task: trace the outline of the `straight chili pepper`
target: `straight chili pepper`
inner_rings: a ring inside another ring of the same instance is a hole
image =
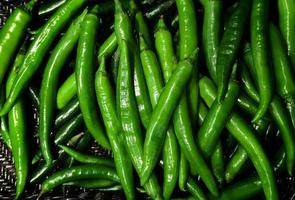
[[[218,139],[226,123],[235,104],[239,94],[239,86],[235,80],[230,80],[228,91],[221,104],[218,99],[214,102],[210,109],[199,130],[198,135],[198,143],[205,157],[211,156],[218,142]]]
[[[97,35],[98,25],[98,17],[91,13],[86,15],[82,25],[78,47],[76,63],[75,70],[77,89],[80,108],[84,119],[85,124],[89,131],[98,143],[102,145],[105,148],[109,149],[111,148],[107,137],[106,136],[97,111],[98,107],[95,102],[95,97],[94,74],[94,59],[95,43],[95,39]]]
[[[115,0],[115,29],[117,40],[120,50],[120,56],[118,74],[116,86],[117,102],[117,106],[119,118],[123,129],[124,139],[127,151],[137,172],[140,176],[142,172],[143,156],[143,141],[140,121],[138,112],[136,104],[136,100],[134,88],[133,84],[138,83],[132,79],[132,66],[134,66],[134,73],[136,74],[135,70],[140,67],[140,60],[135,62],[131,66],[131,55],[138,60],[136,50],[131,53],[129,48],[134,48],[134,40],[132,34],[132,29],[130,21],[127,15],[123,10],[122,6],[119,0]],[[155,175],[152,175],[148,182],[144,186],[148,194],[154,198],[161,199],[161,190],[158,182]],[[146,96],[147,92],[142,94]],[[133,77],[136,79],[136,76]]]
[[[140,55],[144,73],[146,78],[146,82],[148,87],[150,99],[152,104],[153,109],[155,109],[159,98],[164,86],[162,78],[162,74],[160,70],[160,65],[157,60],[156,55],[149,48],[143,37],[140,34],[140,51],[141,51]],[[166,141],[169,146],[165,148],[163,146],[164,175],[164,189],[163,192],[165,199],[169,199],[175,187],[178,175],[178,165],[179,159],[177,143],[173,127],[170,126],[167,131],[167,135],[166,138],[169,137],[170,139],[165,139],[164,146]],[[154,163],[151,165],[156,165],[160,155],[161,151],[159,151],[154,154],[152,158]],[[165,174],[167,176],[167,172],[172,174],[165,178]],[[169,167],[166,162],[170,163]],[[171,150],[173,152],[167,152]],[[144,161],[145,163],[145,156]],[[158,147],[160,149],[162,148]]]
[[[246,27],[248,17],[250,13],[250,9],[252,4],[252,0],[251,1],[245,0],[239,0],[237,6],[234,10],[229,19],[226,27],[219,47],[216,66],[217,73],[218,97],[219,102],[224,98],[228,88],[228,81],[230,76],[231,70],[240,48],[242,41],[243,34]]]
[[[213,80],[217,80],[217,65],[216,67],[217,61],[218,51],[219,47],[221,31],[222,24],[221,22],[222,16],[221,18],[222,8],[222,1],[218,0],[210,1],[212,0],[207,0],[203,2],[204,11],[205,11],[204,15],[203,32],[203,45],[206,63],[206,65],[208,69],[210,75]]]
[[[59,75],[69,56],[78,41],[80,33],[82,23],[87,13],[86,9],[72,24],[60,40],[57,45],[52,52],[43,74],[43,78],[41,83],[40,96],[40,106],[39,129],[39,133],[40,144],[43,156],[45,159],[47,164],[50,165],[52,161],[52,155],[50,147],[50,142],[49,135],[52,129],[52,125],[54,120],[54,111],[55,109],[54,104],[56,96],[57,85],[59,77]]]
[[[280,31],[282,34],[285,40],[287,47],[287,51],[292,64],[293,74],[295,71],[295,38],[294,34],[295,30],[295,5],[293,1],[291,0],[278,0],[279,21]]]
[[[3,107],[0,112],[0,115],[3,115],[10,111],[10,110],[19,96],[20,96],[29,83],[33,76],[39,68],[42,61],[45,55],[56,37],[62,29],[76,12],[86,3],[86,0],[70,0],[59,9],[48,21],[44,26],[41,31],[36,38],[32,43],[27,53],[21,68],[13,84],[14,86],[10,92],[8,97]]]
[[[19,199],[25,188],[26,183],[29,170],[29,153],[28,142],[26,134],[27,134],[26,121],[26,111],[23,97],[16,102],[16,103],[8,114],[8,121],[10,138],[11,142],[12,152],[15,164],[16,176],[16,199]],[[24,56],[22,52],[20,52],[16,59],[8,77],[6,83],[6,94],[8,94],[13,87],[13,82],[17,75],[24,59]]]
[[[70,186],[75,186],[90,189],[98,189],[103,188],[110,189],[110,187],[117,187],[115,186],[119,184],[118,183],[114,181],[102,179],[97,180],[89,179],[85,179],[87,180],[83,180],[75,181],[63,184],[63,185]],[[118,191],[120,189],[119,187]]]
[[[28,27],[30,23],[32,18],[31,13],[33,8],[37,1],[38,0],[32,0],[28,3],[24,5],[26,6],[16,8],[12,13],[7,20],[5,24],[2,28],[0,32],[0,58],[1,62],[0,67],[0,84],[1,84],[8,68],[11,63],[12,60],[17,52],[18,48],[21,44],[22,39],[24,38]]]
[[[269,36],[268,38],[269,30],[268,24],[269,0],[254,0],[251,13],[251,48],[253,49],[252,53],[253,57],[253,61],[257,75],[257,78],[260,98],[259,107],[257,112],[252,121],[254,122],[263,117],[266,112],[267,111],[272,98],[273,88],[271,69],[270,63],[268,57],[268,42]]]
[[[96,73],[95,82],[96,95],[98,104],[100,108],[103,120],[106,127],[107,134],[111,145],[114,156],[115,163],[118,175],[120,177],[122,186],[124,190],[127,199],[135,199],[134,183],[133,178],[133,172],[132,163],[128,155],[123,142],[122,134],[122,126],[117,114],[115,94],[108,76],[106,69],[106,65],[104,57],[102,57],[100,67]]]
[[[196,15],[193,0],[176,0],[176,4],[178,12],[179,18],[179,60],[189,58],[198,46],[198,42],[197,25]],[[190,82],[188,86],[188,90],[187,97],[188,101],[189,105],[192,124],[193,125],[197,122],[197,112],[199,95],[198,87],[199,89],[198,82],[198,69],[196,65],[197,61],[197,56],[193,62],[194,67],[193,68],[192,76]],[[186,97],[183,97],[179,106],[177,109],[179,113],[183,113],[183,108],[180,107],[184,106],[184,100]]]
[[[176,156],[173,152],[177,152],[178,145],[173,145],[166,146],[167,143],[177,143],[177,141],[173,141],[174,137],[167,134],[164,144],[163,148],[163,152],[171,155],[166,157],[163,153],[164,167],[164,186],[163,190],[164,198],[168,198],[169,194],[171,194],[170,187],[171,189],[178,173],[178,178],[179,188],[184,192],[187,181],[189,170],[189,165],[183,152],[179,153],[178,157],[179,163],[179,169],[176,169],[176,166],[169,162],[176,162],[177,158],[173,159],[169,159],[173,154]],[[177,60],[174,51],[172,36],[167,27],[164,21],[163,17],[161,17],[158,22],[156,27],[155,36],[155,48],[161,65],[162,73],[166,84],[168,82],[174,69],[174,67],[177,63]],[[171,177],[171,185],[165,181],[169,181],[165,178]],[[175,169],[174,169],[169,166],[175,166]],[[171,172],[166,170],[171,169]],[[173,174],[168,175],[172,172]],[[174,139],[177,140],[177,138]]]

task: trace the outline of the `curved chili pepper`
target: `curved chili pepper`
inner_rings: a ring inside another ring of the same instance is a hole
[[[88,165],[83,165],[65,169],[57,172],[47,178],[42,184],[41,191],[39,197],[43,195],[45,193],[64,183],[74,181],[86,179],[90,179],[88,178],[94,179],[98,178],[99,179],[105,179],[120,182],[120,180],[116,173],[115,169],[108,167],[99,165],[95,165],[87,164]]]
[[[41,31],[31,45],[27,53],[21,68],[14,82],[14,86],[10,92],[8,97],[3,107],[0,112],[0,115],[3,115],[10,111],[15,102],[24,90],[40,66],[43,59],[49,48],[58,34],[70,19],[86,2],[86,0],[70,0],[59,9],[48,21],[44,26]]]
[[[287,55],[284,48],[283,40],[280,33],[274,24],[270,23],[270,34],[272,54],[274,69],[275,78],[276,82],[276,86],[278,93],[284,100],[286,102],[287,108],[290,114],[294,129],[295,131],[295,81],[292,71],[291,64]]]
[[[81,111],[85,124],[89,131],[98,143],[102,145],[105,148],[110,149],[111,147],[108,140],[106,136],[97,111],[98,107],[95,102],[95,97],[94,74],[94,60],[95,40],[97,32],[98,26],[98,19],[96,15],[90,13],[86,15],[86,16],[82,24],[81,32],[78,46],[76,63],[75,70],[78,98]]]
[[[82,23],[88,11],[84,11],[72,24],[66,32],[64,36],[62,37],[53,51],[46,66],[43,74],[43,78],[41,83],[40,96],[40,106],[39,129],[39,133],[40,144],[43,156],[49,166],[52,161],[52,155],[50,147],[50,141],[49,136],[51,131],[54,118],[54,102],[55,102],[57,86],[59,75],[64,65],[75,46],[78,41],[80,33]]]
[[[253,163],[258,174],[261,179],[264,192],[267,199],[278,199],[278,194],[276,186],[275,180],[272,169],[267,157],[257,139],[256,139],[252,129],[244,120],[244,119],[237,114],[236,113],[232,113],[226,125],[226,127],[229,131],[235,138],[245,149],[247,151],[248,155]],[[212,106],[213,103],[216,97],[216,90],[214,85],[212,81],[207,77],[203,77],[200,81],[200,91],[203,96],[203,98],[208,106]]]
[[[254,0],[251,13],[251,45],[252,49],[253,61],[257,75],[258,79],[257,78],[258,83],[259,93],[260,98],[259,107],[257,112],[252,121],[254,122],[258,120],[263,117],[266,112],[267,111],[272,98],[273,88],[271,69],[270,63],[268,57],[268,32],[269,34],[268,24],[269,0]]]
[[[115,167],[113,159],[103,158],[96,156],[86,154],[78,151],[66,146],[60,145],[58,146],[65,151],[70,157],[72,157],[79,162],[85,164],[95,164],[110,167],[114,168]]]

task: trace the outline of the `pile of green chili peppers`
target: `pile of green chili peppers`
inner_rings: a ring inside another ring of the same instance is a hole
[[[49,192],[63,185],[102,191],[123,190],[126,200],[139,199],[139,193],[144,193],[152,199],[214,199],[230,200],[258,198],[273,200],[281,198],[276,182],[277,177],[293,174],[295,158],[295,0],[235,0],[230,3],[220,0],[164,0],[160,1],[112,0],[108,1],[64,0],[43,1],[32,0],[15,9],[7,19],[0,31],[0,128],[1,138],[12,152],[16,174],[16,190],[15,199],[25,198],[24,190],[31,185],[41,184],[39,198],[43,198]],[[28,101],[38,114],[34,122],[37,126],[37,137],[31,133]],[[88,152],[94,142],[112,155],[105,157]]]

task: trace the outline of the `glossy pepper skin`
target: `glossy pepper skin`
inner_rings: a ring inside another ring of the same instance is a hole
[[[238,97],[239,93],[239,87],[237,83],[233,80],[230,80],[228,91],[224,98],[222,102],[218,102],[218,99],[213,103],[199,130],[198,135],[198,143],[205,157],[207,157],[211,156],[216,147],[220,135],[225,125]]]
[[[8,114],[8,121],[10,138],[11,142],[12,152],[15,164],[16,174],[16,199],[19,199],[25,188],[26,183],[29,170],[29,153],[28,142],[26,134],[27,134],[26,117],[26,111],[24,102],[24,98],[20,98]],[[13,66],[7,79],[6,86],[6,94],[8,94],[13,86],[13,82],[16,77],[19,70],[24,59],[23,53],[21,48],[21,50],[15,61]]]
[[[114,91],[106,69],[106,65],[104,57],[102,57],[100,67],[96,73],[95,80],[95,85],[97,101],[101,111],[103,120],[106,127],[107,134],[113,151],[116,168],[119,178],[120,176],[122,186],[124,190],[127,199],[135,199],[135,194],[133,176],[133,169],[131,160],[127,153],[126,149],[123,142],[122,134],[122,128],[121,123],[118,117],[116,106],[116,101]]]
[[[57,106],[60,110],[61,109],[77,94],[77,90],[76,83],[75,75],[73,72],[66,80],[59,89],[57,95]],[[107,58],[112,55],[112,54],[117,47],[118,46],[115,33],[113,32],[101,45],[99,48],[97,56],[98,61],[99,63],[102,57],[103,57]]]
[[[258,79],[258,86],[260,99],[259,106],[258,110],[252,121],[254,122],[258,120],[263,117],[267,110],[271,101],[273,91],[273,87],[271,70],[271,66],[269,60],[268,54],[269,44],[269,28],[268,24],[269,0],[254,0],[252,6],[250,26],[251,26],[251,44],[253,59],[254,64]]]
[[[180,154],[177,139],[175,135],[174,131],[168,131],[164,143],[163,150],[163,166],[164,170],[163,185],[163,196],[165,199],[169,199],[174,189],[178,179],[179,171]],[[162,74],[164,79],[164,83],[166,84],[171,76],[173,72],[174,66],[176,63],[176,57],[174,53],[172,38],[171,34],[166,26],[163,18],[160,18],[156,26],[155,34],[155,47],[159,60]]]
[[[205,13],[204,12],[203,33],[203,45],[206,63],[206,65],[208,69],[210,75],[213,80],[217,80],[217,65],[216,67],[220,40],[222,23],[221,22],[222,16],[221,18],[222,8],[222,1],[220,0],[207,0],[202,2],[203,4],[204,9]]]
[[[39,68],[42,61],[49,49],[54,40],[62,29],[76,12],[86,3],[86,0],[70,0],[59,9],[47,22],[43,27],[41,31],[37,36],[30,46],[23,63],[21,69],[16,78],[13,84],[14,86],[10,92],[8,97],[3,107],[0,112],[0,115],[3,115],[10,111],[10,110],[19,96],[20,96],[31,80],[33,76]]]
[[[149,157],[156,155],[158,151],[159,146],[163,144],[165,137],[166,132],[169,126],[169,122],[172,117],[173,112],[178,103],[180,98],[184,91],[184,87],[185,87],[191,75],[192,66],[189,61],[186,60],[179,63],[178,66],[170,78],[162,92],[158,100],[157,106],[155,108],[152,116],[150,122],[150,124],[147,130],[146,137],[144,145],[144,164],[143,173],[141,179],[141,183],[145,183],[145,182],[149,177],[155,166],[151,166],[153,157]]]
[[[143,157],[143,138],[139,116],[139,112],[144,111],[144,116],[147,117],[150,115],[146,113],[145,107],[143,110],[138,110],[138,105],[135,104],[139,102],[136,98],[136,94],[135,91],[137,86],[134,85],[139,81],[138,77],[132,73],[136,74],[136,68],[142,69],[139,55],[137,55],[137,50],[133,48],[135,44],[132,32],[132,28],[130,20],[124,11],[119,0],[115,0],[116,9],[115,10],[115,29],[117,40],[120,50],[119,68],[116,85],[117,102],[117,110],[123,130],[123,136],[126,148],[129,154],[136,171],[140,177],[142,173]],[[156,177],[154,173],[144,186],[148,194],[153,198],[158,199],[162,199],[162,192]],[[147,93],[143,93],[144,98],[148,98]],[[138,80],[137,81],[133,80],[133,77]],[[145,119],[149,121],[149,117]],[[139,79],[143,82],[144,79]],[[141,119],[143,123],[143,118],[141,118]],[[149,99],[147,100],[150,104]],[[144,77],[142,73],[142,78]]]
[[[95,89],[94,80],[94,65],[95,39],[97,35],[98,27],[98,17],[90,12],[86,16],[82,24],[82,26],[78,45],[77,56],[76,61],[75,72],[77,83],[77,89],[80,108],[82,113],[85,124],[89,131],[98,143],[105,148],[110,149],[111,147],[109,143],[108,139],[105,134],[104,129],[98,114],[98,107],[96,103]]]
[[[287,114],[288,112],[283,102],[279,96],[275,94],[273,97],[269,107],[269,110],[271,115],[278,127],[280,131],[281,137],[282,137],[286,153],[286,162],[287,170],[290,175],[292,174],[295,160],[295,156],[294,155],[295,152],[294,147],[295,149],[294,127],[292,127],[292,122],[290,117],[291,116]],[[254,69],[253,60],[251,56],[251,49],[247,49],[247,50],[244,55],[247,65],[251,74],[255,81],[256,79],[257,81],[257,75],[255,70]],[[254,95],[256,92],[256,100],[259,100],[259,96],[257,92],[253,90]]]
[[[41,191],[39,196],[41,196],[45,193],[64,183],[86,179],[105,179],[113,181],[120,182],[120,180],[116,173],[115,169],[108,167],[100,165],[94,165],[88,164],[86,165],[82,165],[64,169],[55,173],[46,179],[42,184]]]
[[[295,80],[293,75],[292,77],[292,65],[289,58],[285,51],[285,46],[281,34],[274,24],[270,24],[270,31],[271,45],[274,70],[276,84],[276,88],[280,97],[284,99],[287,108],[290,114],[292,122],[294,128],[295,130]]]
[[[72,24],[60,40],[57,45],[52,52],[43,74],[43,78],[41,83],[40,96],[40,107],[39,130],[38,135],[39,133],[40,144],[43,156],[45,159],[47,164],[50,165],[52,161],[52,155],[49,136],[52,130],[52,126],[54,119],[54,109],[55,111],[54,103],[56,98],[57,86],[60,73],[68,58],[70,54],[74,48],[79,38],[82,23],[87,12],[88,11],[84,11]]]
[[[155,109],[156,106],[161,93],[164,87],[163,79],[162,78],[162,74],[160,70],[160,65],[154,52],[149,49],[148,45],[143,37],[144,36],[140,36],[140,48],[141,52],[140,55],[144,73],[145,75],[150,98],[153,109]],[[165,199],[169,199],[174,189],[178,175],[178,165],[179,159],[177,143],[173,127],[170,126],[167,131],[167,135],[163,144],[163,150],[161,146],[159,146],[158,149],[162,149],[163,153],[164,169],[164,188],[163,193]],[[154,156],[152,165],[156,165],[160,155],[161,151],[159,150]],[[167,140],[169,146],[165,150],[164,144]],[[171,174],[167,174],[167,169]],[[164,162],[168,162],[169,166]],[[169,175],[169,177],[165,177],[165,175]],[[168,136],[170,139],[166,139]]]
[[[288,55],[291,61],[292,65],[293,73],[295,72],[295,38],[294,34],[295,30],[295,6],[294,1],[290,0],[278,0],[279,21],[280,31],[284,37],[287,48]]]
[[[228,84],[232,67],[239,51],[242,41],[243,34],[246,27],[248,17],[250,13],[250,9],[252,4],[252,0],[239,0],[237,6],[229,18],[222,38],[220,44],[218,52],[217,61],[216,65],[217,71],[218,99],[220,102],[224,98],[228,88]]]
[[[114,168],[115,168],[114,162],[113,159],[107,158],[103,158],[96,156],[91,155],[84,153],[78,151],[69,147],[63,145],[59,145],[59,147],[65,151],[68,155],[81,163],[88,164],[95,164],[109,167]]]
[[[22,39],[24,38],[28,27],[31,21],[32,17],[30,13],[33,7],[36,2],[36,0],[32,0],[23,7],[16,8],[9,17],[6,21],[4,26],[1,28],[0,35],[0,58],[1,62],[0,67],[0,84],[1,84],[8,68],[17,51],[18,48],[21,44]]]
[[[262,182],[262,186],[266,197],[266,199],[278,199],[278,194],[275,180],[273,172],[271,166],[267,157],[258,141],[255,136],[253,129],[246,123],[242,117],[235,113],[232,113],[226,125],[226,127],[229,131],[235,138],[245,149],[247,151],[248,155],[252,162]],[[203,77],[200,81],[200,92],[206,104],[210,107],[213,103],[216,98],[216,90],[214,85],[212,81],[207,77]]]

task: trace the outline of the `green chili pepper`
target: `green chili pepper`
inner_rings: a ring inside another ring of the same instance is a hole
[[[188,80],[190,78],[192,67],[189,61],[182,61],[178,67],[169,80],[166,86],[162,92],[154,111],[150,121],[150,125],[147,130],[145,142],[144,147],[144,163],[143,174],[141,178],[142,184],[146,181],[156,164],[153,160],[155,155],[157,155],[165,137],[164,135],[168,128],[169,123],[173,113],[174,109],[179,101],[179,99]],[[154,139],[157,138],[157,140]]]
[[[61,145],[58,146],[65,151],[68,155],[72,157],[79,162],[85,164],[95,164],[110,167],[114,168],[115,167],[113,159],[106,158],[102,158],[97,156],[90,155],[83,153],[80,152],[69,147]]]
[[[24,5],[26,6],[22,7],[19,7],[15,9],[6,21],[0,32],[0,58],[1,62],[0,69],[0,84],[1,84],[8,68],[18,49],[21,44],[22,40],[25,36],[28,27],[30,23],[32,18],[31,14],[30,14],[37,0],[32,0],[28,3]]]
[[[118,3],[115,3],[116,8],[115,17],[115,29],[121,32],[120,38],[125,40],[128,44],[132,50],[132,60],[134,67],[134,75],[133,82],[136,100],[141,121],[144,127],[147,128],[150,118],[152,111],[151,103],[150,103],[148,95],[147,88],[145,81],[140,59],[140,54],[139,49],[133,36],[133,33],[131,21],[129,17]],[[118,41],[118,33],[116,33]]]
[[[206,63],[209,73],[213,80],[217,80],[217,65],[216,67],[219,46],[221,29],[222,25],[221,21],[222,17],[221,18],[222,8],[222,1],[218,0],[206,0],[203,4],[205,12],[204,16],[203,31],[203,45]]]
[[[205,157],[211,156],[218,142],[218,139],[221,133],[236,102],[237,98],[239,94],[239,87],[235,80],[230,80],[228,91],[221,104],[218,99],[214,102],[210,109],[201,126],[198,133],[198,143]],[[201,96],[204,100],[204,95],[203,97],[201,93]]]
[[[77,93],[77,89],[76,84],[75,74],[74,73],[69,76],[59,89],[57,95],[57,107],[60,109],[64,107]],[[100,62],[100,59],[103,57],[107,58],[108,57],[113,53],[117,46],[116,36],[115,33],[112,33],[103,43],[100,47],[98,51],[98,62]]]
[[[131,25],[127,15],[123,10],[120,1],[115,0],[116,11],[115,12],[115,30],[120,50],[120,57],[117,81],[116,87],[118,115],[123,129],[124,139],[127,151],[138,174],[141,175],[142,171],[143,157],[143,149],[142,151],[143,143],[142,138],[141,125],[139,120],[138,109],[137,111],[135,92],[133,89],[133,83],[137,83],[132,81],[131,67],[134,65],[134,70],[139,67],[138,62],[134,62],[132,66],[131,63],[130,52],[129,48],[133,48],[134,45],[132,36]],[[161,198],[161,194],[160,187],[154,174],[144,186],[148,193],[153,198]],[[133,52],[133,57],[138,58],[137,54]],[[145,95],[148,93],[142,93]],[[133,77],[136,79],[136,76]]]
[[[160,70],[160,66],[158,62],[155,54],[149,48],[143,37],[144,36],[140,36],[140,47],[141,53],[140,53],[142,65],[143,67],[147,85],[148,86],[149,94],[153,109],[155,109],[156,106],[163,88],[162,74]],[[166,141],[168,146],[167,145],[166,150],[163,146],[164,175],[169,175],[169,177],[164,177],[164,188],[163,193],[165,199],[169,199],[175,187],[178,175],[178,165],[179,159],[177,143],[173,127],[169,127],[167,131],[167,135],[170,139],[165,140],[163,144],[164,146]],[[162,151],[158,151],[153,157],[153,165],[156,165],[159,156]],[[166,165],[167,160],[170,166]],[[171,150],[173,152],[167,152]],[[162,147],[158,147],[159,149]]]
[[[295,71],[295,38],[294,34],[295,30],[295,5],[293,1],[291,0],[278,0],[279,21],[280,29],[283,36],[286,42],[287,47],[287,51],[293,67],[293,74]]]
[[[20,98],[16,103],[8,114],[8,118],[9,132],[11,142],[12,152],[15,164],[16,174],[16,199],[19,199],[25,188],[26,183],[29,170],[29,155],[28,142],[26,134],[27,134],[26,123],[26,112],[25,108],[24,99]],[[21,51],[15,61],[13,66],[7,79],[6,86],[6,94],[8,94],[13,87],[13,82],[17,75],[24,59],[24,55]]]
[[[79,103],[81,111],[85,124],[89,131],[98,143],[102,145],[105,148],[109,149],[111,148],[107,137],[106,136],[97,111],[98,107],[95,103],[95,99],[94,74],[94,61],[95,39],[97,34],[98,24],[98,18],[94,14],[90,13],[86,15],[86,16],[83,22],[79,41],[77,53],[77,57],[75,70],[76,80]]]
[[[179,154],[177,138],[175,136],[172,132],[168,131],[165,140],[163,148],[163,161],[164,167],[163,190],[163,195],[165,199],[169,199],[174,189],[176,182],[178,178],[179,170],[180,166],[179,165],[180,156]],[[176,59],[173,48],[172,36],[166,26],[163,18],[160,18],[157,24],[155,34],[155,46],[161,67],[163,76],[164,78],[164,82],[167,83],[170,77],[173,72],[173,67],[176,63]],[[183,180],[183,187],[186,182],[186,177],[184,182]],[[184,155],[183,154],[183,159],[186,159]]]
[[[21,68],[13,84],[14,86],[10,92],[8,97],[3,107],[0,112],[0,115],[3,115],[10,111],[15,102],[24,90],[38,69],[45,55],[56,37],[61,30],[75,13],[86,3],[86,0],[70,0],[59,9],[48,21],[44,26],[41,31],[31,45],[27,53]]]
[[[237,7],[236,7],[228,20],[219,48],[218,53],[216,67],[217,72],[216,77],[217,75],[218,95],[218,99],[219,101],[223,100],[228,89],[229,79],[232,68],[240,48],[242,41],[243,34],[246,27],[248,17],[250,13],[250,9],[251,7],[252,1],[244,0],[239,0],[238,3]]]
[[[59,75],[62,69],[70,54],[74,48],[79,38],[82,23],[88,11],[84,11],[72,24],[58,43],[54,49],[45,68],[41,85],[40,94],[40,107],[39,130],[39,134],[40,144],[43,156],[45,159],[47,164],[50,165],[52,161],[52,153],[51,153],[49,137],[51,131],[54,118],[54,102],[55,102],[57,86]]]
[[[135,199],[135,195],[133,177],[133,172],[132,163],[130,159],[127,154],[126,150],[123,143],[121,123],[117,115],[115,94],[105,68],[106,66],[104,57],[102,57],[100,66],[96,74],[95,82],[96,94],[97,100],[99,105],[110,143],[111,144],[117,171],[119,177],[120,177],[123,188],[127,199]]]
[[[272,54],[274,69],[275,78],[276,82],[276,86],[278,93],[285,101],[292,120],[293,126],[295,129],[295,81],[292,71],[291,64],[287,55],[284,48],[284,43],[279,31],[277,29],[274,24],[270,24],[270,34]]]
[[[71,100],[77,94],[77,90],[76,81],[75,72],[68,77],[58,90],[56,100],[57,98],[57,108],[60,109],[64,108]]]
[[[46,179],[42,184],[41,191],[39,197],[43,195],[45,193],[64,183],[74,181],[86,179],[90,179],[88,178],[94,179],[98,178],[99,179],[105,179],[120,182],[120,180],[116,173],[116,171],[112,168],[104,166],[99,165],[87,164],[88,165],[83,165],[70,168],[64,169],[55,173]]]
[[[242,117],[235,113],[232,113],[226,125],[226,127],[235,138],[245,149],[247,151],[248,155],[253,163],[262,182],[262,186],[266,197],[266,199],[278,199],[278,195],[274,177],[270,164],[261,146],[255,137],[253,131],[250,126],[246,123]],[[203,98],[208,106],[212,106],[213,103],[216,97],[216,90],[214,85],[212,81],[207,77],[203,77],[200,81],[200,91],[203,96]]]
[[[291,175],[293,171],[293,168],[295,160],[295,155],[294,157],[295,149],[294,151],[295,145],[295,140],[293,132],[294,128],[294,126],[292,129],[292,122],[290,118],[290,115],[287,115],[288,112],[285,107],[281,99],[276,95],[274,95],[270,104],[269,110],[272,117],[277,125],[279,129],[284,143],[286,154],[287,159],[286,163],[288,173]],[[251,55],[251,49],[248,49],[248,50],[244,56],[244,57],[247,61],[247,63],[251,73],[254,80],[257,80],[257,73],[254,68],[253,61]],[[256,99],[259,99],[259,96],[256,91],[252,90],[256,93]]]
[[[268,32],[269,34],[268,24],[269,0],[254,0],[251,13],[251,46],[253,50],[252,53],[253,57],[253,61],[257,75],[258,79],[257,78],[258,83],[259,93],[260,98],[259,107],[257,112],[252,121],[254,122],[261,118],[267,111],[272,98],[273,88],[271,69],[270,63],[268,57]]]
[[[131,0],[130,3],[131,12],[135,13],[133,14],[135,19],[135,27],[138,33],[142,34],[142,35],[146,42],[150,49],[152,46],[152,42],[151,37],[149,32],[149,28],[146,21],[145,17],[138,7],[137,6],[135,2],[135,0]]]

